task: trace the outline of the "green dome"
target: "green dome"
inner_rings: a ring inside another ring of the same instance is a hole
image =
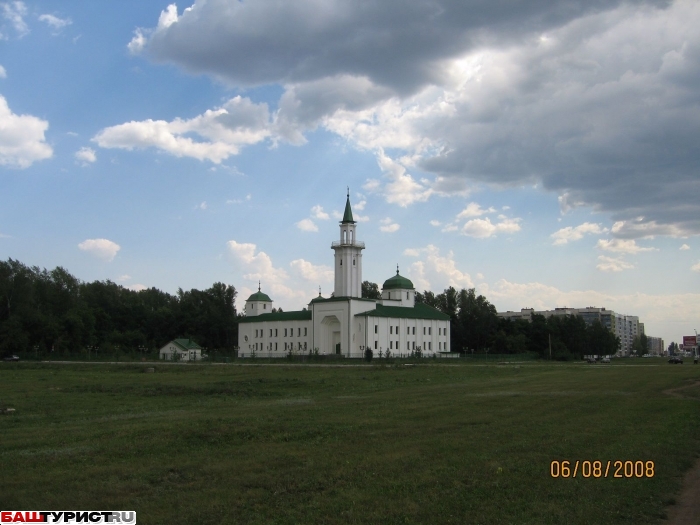
[[[383,290],[400,289],[414,289],[413,283],[408,279],[400,275],[399,275],[397,267],[397,271],[396,275],[390,278],[385,281],[382,287]]]
[[[249,301],[259,301],[272,302],[272,301],[267,294],[263,293],[260,291],[254,293],[246,300]]]

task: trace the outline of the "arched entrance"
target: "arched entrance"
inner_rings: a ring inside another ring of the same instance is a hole
[[[321,322],[321,352],[328,354],[342,354],[341,343],[341,323],[335,315],[327,315]]]

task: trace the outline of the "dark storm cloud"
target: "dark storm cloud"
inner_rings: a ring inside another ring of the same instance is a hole
[[[495,69],[511,67],[508,86],[499,85],[486,71],[478,86],[473,86],[453,119],[439,121],[435,135],[446,138],[443,153],[423,160],[421,166],[426,171],[447,175],[463,174],[472,179],[501,184],[519,184],[526,180],[541,181],[545,188],[565,195],[567,201],[609,212],[613,220],[627,222],[613,233],[621,237],[700,234],[697,197],[700,193],[700,38],[695,30],[700,11],[687,1],[666,12],[620,12],[575,23],[552,34],[552,42],[525,47],[493,59]],[[489,108],[488,119],[480,118],[483,107]]]
[[[442,76],[440,61],[463,53],[484,39],[500,45],[516,42],[525,35],[546,30],[587,14],[612,8],[621,3],[614,0],[574,0],[555,2],[548,0],[517,2],[510,0],[432,0],[382,0],[349,2],[337,0],[264,0],[239,2],[228,0],[197,0],[191,8],[185,10],[174,24],[162,25],[152,34],[144,51],[155,60],[175,63],[191,72],[213,75],[237,86],[308,81],[343,74],[368,77],[375,83],[390,87],[400,93],[410,92],[427,83],[439,83]]]
[[[434,185],[443,180],[464,192],[462,181],[478,181],[501,186],[535,183],[560,195],[563,209],[585,205],[608,213],[616,224],[611,233],[618,237],[700,234],[699,199],[700,185],[700,3],[693,1],[660,2],[572,1],[445,1],[393,0],[350,2],[320,0],[235,2],[212,0],[198,1],[178,17],[172,5],[161,17],[158,27],[134,39],[129,47],[158,61],[172,62],[191,72],[211,75],[237,87],[277,82],[286,86],[274,122],[276,136],[301,144],[306,130],[322,125],[364,148],[378,151],[381,166],[394,166],[405,186],[422,195],[401,202],[424,201],[430,194],[459,193]],[[393,149],[409,155],[417,166],[436,177],[432,190],[404,173],[399,153],[392,161],[385,152]]]

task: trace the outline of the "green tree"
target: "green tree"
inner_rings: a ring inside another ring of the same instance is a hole
[[[363,281],[361,287],[362,291],[361,292],[361,297],[371,299],[381,299],[381,294],[377,283],[375,283],[368,281]]]

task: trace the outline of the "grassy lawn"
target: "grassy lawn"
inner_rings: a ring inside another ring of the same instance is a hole
[[[658,359],[608,365],[528,363],[503,365],[478,363],[404,367],[375,365],[357,367],[156,365],[157,373],[144,373],[145,365],[107,365],[0,363],[0,405],[17,409],[12,415],[0,416],[0,507],[20,510],[136,510],[139,523],[200,524],[243,523],[530,523],[633,524],[662,522],[665,507],[679,489],[682,475],[695,461],[700,443],[700,388],[691,382],[700,379],[700,365],[671,366]],[[553,479],[550,475],[551,460],[639,460],[656,462],[654,478],[608,479]],[[673,397],[663,391],[689,385]]]

